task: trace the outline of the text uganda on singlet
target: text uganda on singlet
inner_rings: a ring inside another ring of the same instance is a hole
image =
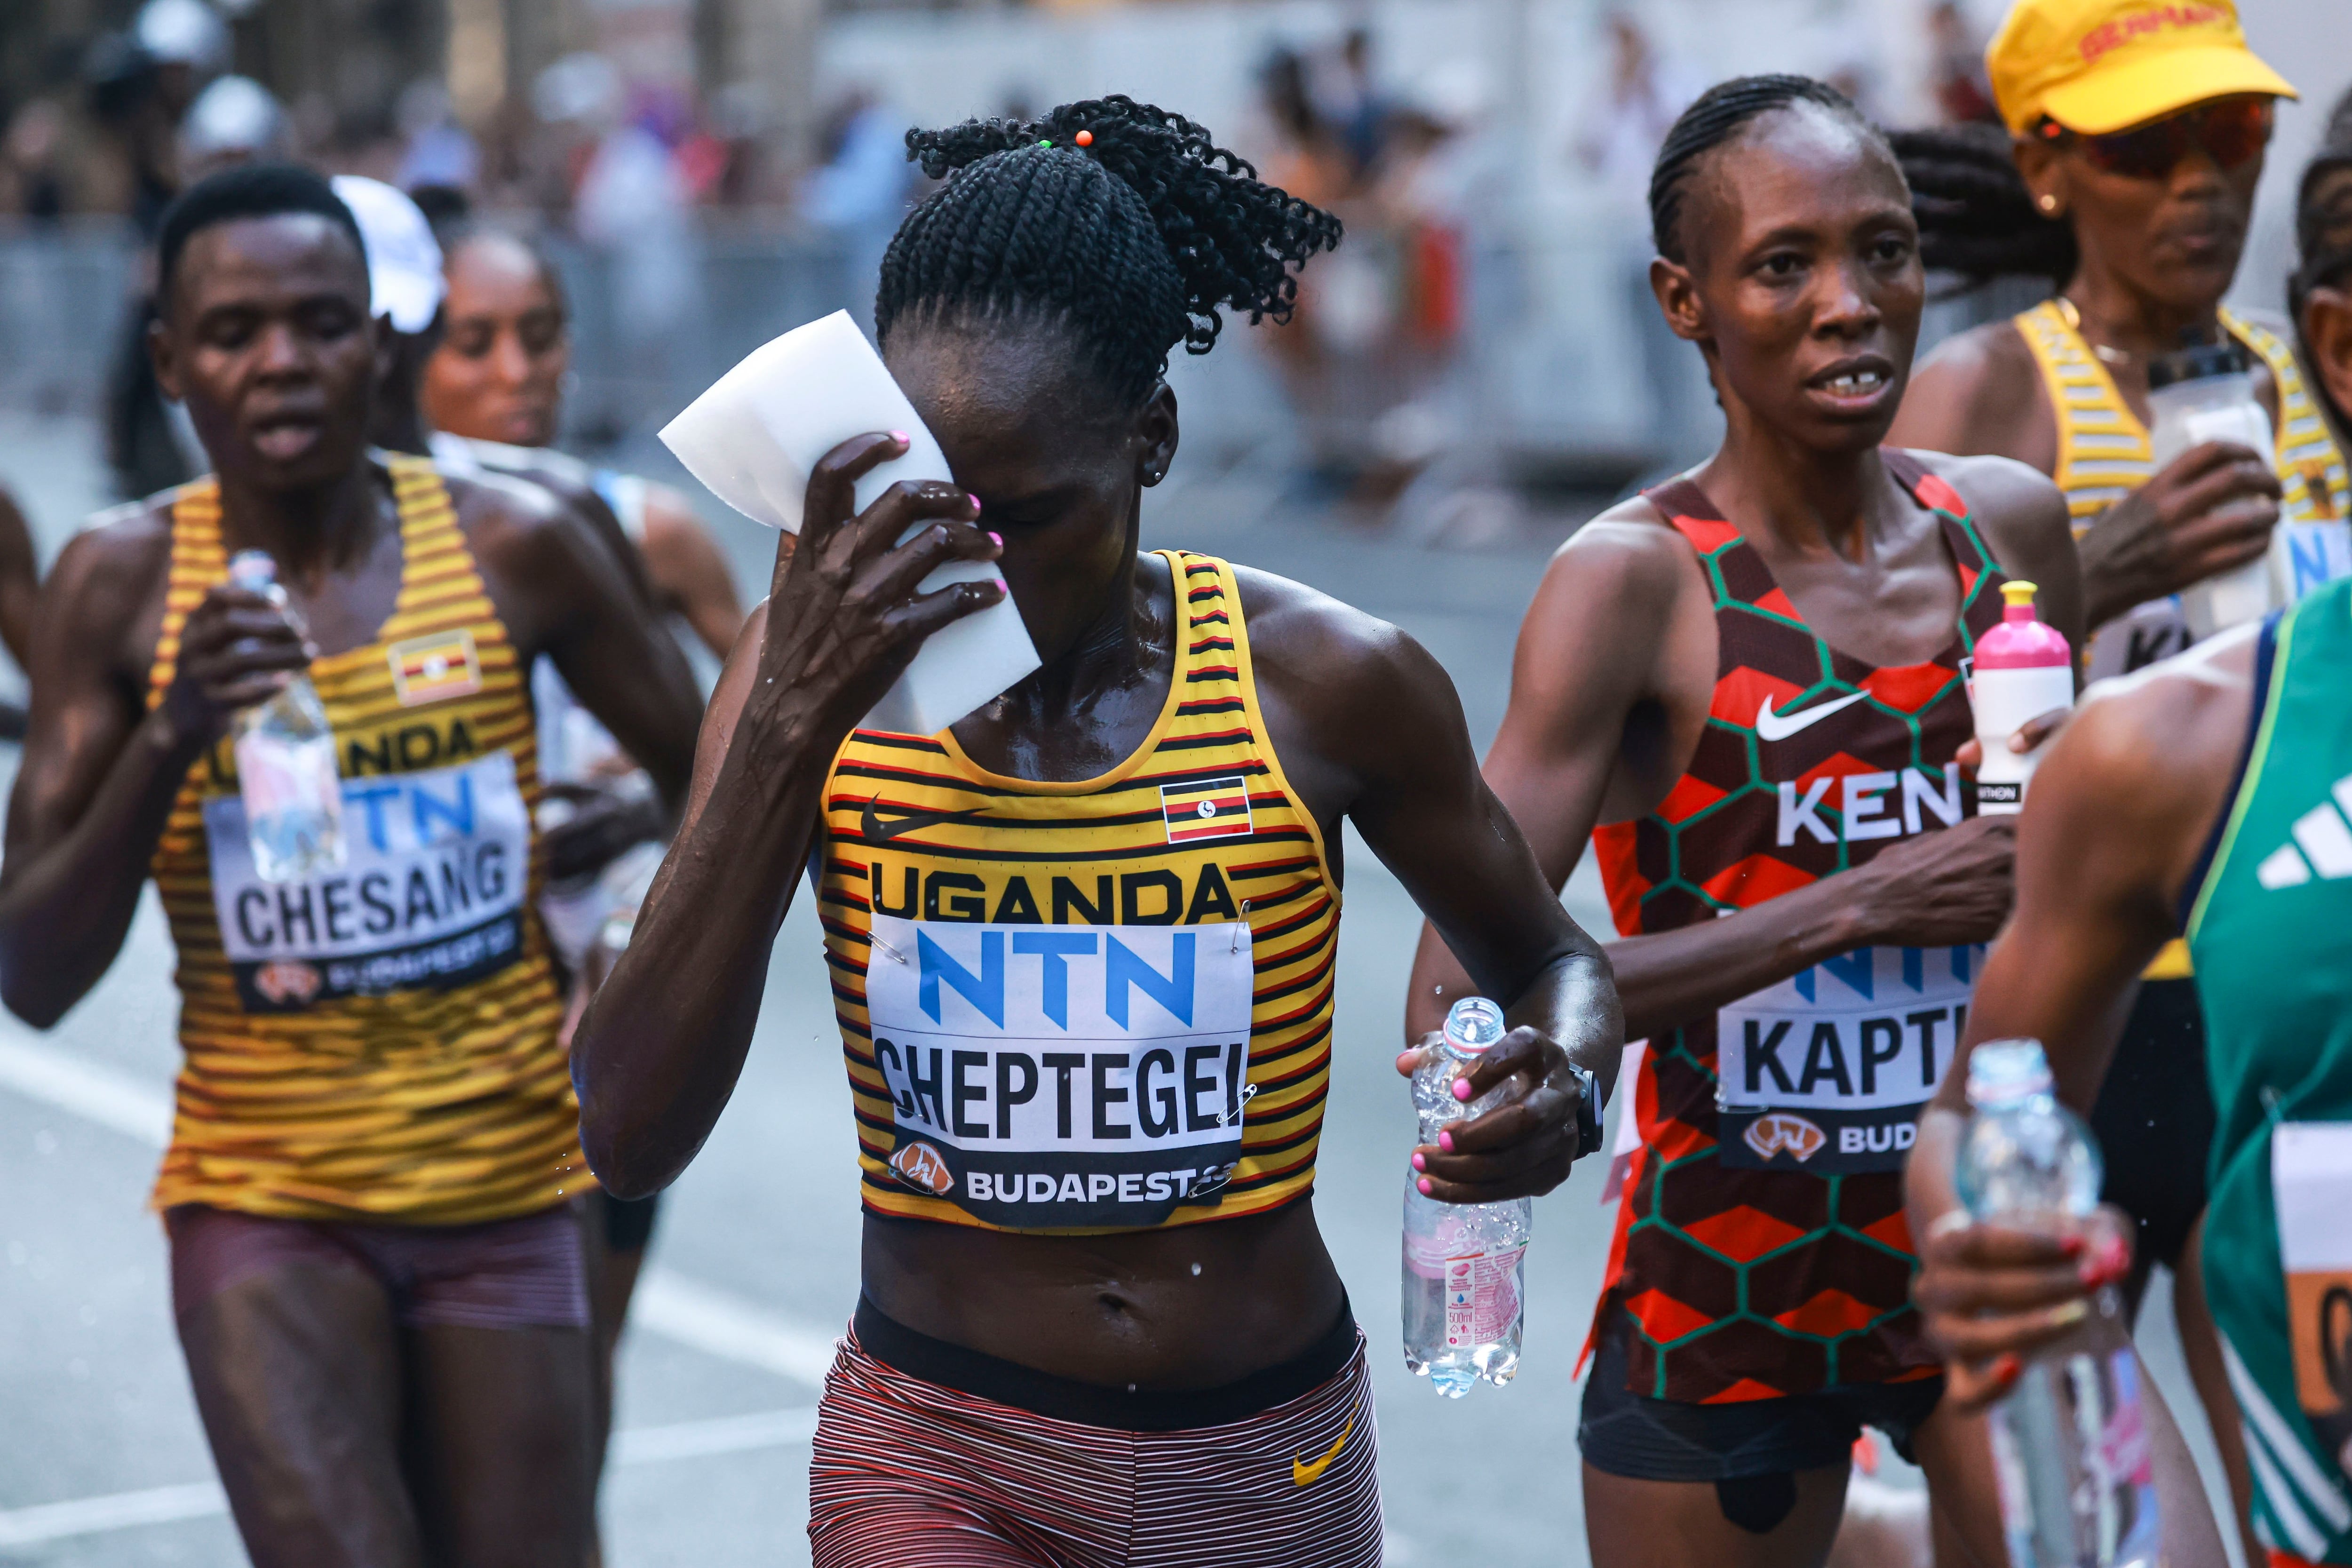
[[[990,1223],[1026,1228],[1149,1226],[1165,1218],[1180,1202],[1212,1200],[1240,1158],[1253,994],[1252,941],[1247,924],[1074,928],[922,921],[877,913],[866,985],[875,1058],[895,1107],[894,1173]]]

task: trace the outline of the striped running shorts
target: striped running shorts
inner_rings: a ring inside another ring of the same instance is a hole
[[[1022,1369],[913,1332],[864,1303],[824,1384],[811,1467],[811,1534],[814,1568],[1379,1568],[1382,1542],[1371,1388],[1361,1334],[1347,1313],[1308,1355],[1248,1380],[1250,1390],[1313,1369],[1322,1373],[1312,1385],[1237,1417],[1169,1430],[1065,1419],[1072,1402],[1155,1426],[1173,1409],[1212,1409],[1226,1392],[1122,1396]],[[908,1360],[997,1394],[1024,1394],[1020,1405],[916,1375]],[[1024,1407],[1040,1404],[1061,1407],[1063,1415]]]

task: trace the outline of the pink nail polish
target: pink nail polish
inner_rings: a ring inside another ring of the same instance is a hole
[[[982,502],[976,495],[967,492],[967,498],[971,502],[976,514],[982,510]]]
[[[1438,1142],[1443,1151],[1447,1153],[1454,1152],[1454,1142],[1449,1131],[1441,1131]]]
[[[1431,1195],[1433,1190],[1432,1182],[1424,1176],[1416,1183],[1418,1189],[1423,1195]]]
[[[1456,1100],[1466,1102],[1473,1098],[1473,1089],[1467,1078],[1455,1079],[1451,1089]]]
[[[911,445],[910,438],[906,432],[894,430],[888,433],[892,440],[902,445]]]
[[[993,531],[989,531],[988,536],[996,546],[1001,550],[1004,544],[1001,535]]]
[[[1411,1157],[1411,1163],[1416,1171],[1426,1171],[1425,1156],[1416,1151]]]

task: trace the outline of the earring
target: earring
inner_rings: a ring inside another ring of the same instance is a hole
[[[2057,198],[2053,194],[2044,193],[2038,197],[2038,205],[2044,214],[2054,214],[2058,205]]]

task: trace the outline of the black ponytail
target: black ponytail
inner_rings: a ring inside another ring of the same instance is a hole
[[[886,340],[899,322],[963,313],[989,320],[1036,310],[1075,331],[1115,394],[1135,402],[1148,395],[1179,342],[1194,354],[1209,352],[1221,330],[1220,308],[1247,312],[1250,321],[1287,321],[1297,298],[1295,269],[1314,253],[1336,247],[1342,233],[1338,218],[1256,180],[1251,164],[1213,144],[1206,130],[1177,114],[1118,96],[1061,106],[1034,123],[975,120],[946,130],[908,133],[908,150],[928,175],[948,183],[906,218],[885,255],[876,308],[877,337]]]
[[[1744,127],[1763,114],[1804,104],[1813,105],[1850,122],[1869,139],[1884,146],[1884,139],[1846,96],[1826,83],[1800,75],[1770,74],[1733,79],[1713,86],[1684,110],[1668,132],[1654,166],[1649,193],[1654,243],[1659,256],[1681,265],[1687,259],[1680,224],[1687,186],[1706,156],[1735,137]]]
[[[2012,158],[2008,132],[1996,125],[1971,125],[1894,132],[1889,139],[1912,190],[1914,213],[1920,227],[1922,260],[1929,269],[1958,275],[1969,289],[2011,276],[2047,280],[2053,292],[2062,288],[2077,269],[2079,252],[2070,223],[2041,214]]]

